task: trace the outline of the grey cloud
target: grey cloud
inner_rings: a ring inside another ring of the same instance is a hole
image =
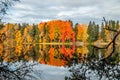
[[[63,19],[65,20],[70,19],[74,22],[84,22],[88,23],[91,20],[98,22],[98,23],[102,21],[101,20],[103,16],[107,18],[108,19],[115,19],[120,20],[119,18],[120,14],[120,0],[21,0],[21,2],[20,3],[16,3],[11,9],[8,13],[10,15],[5,16],[5,20],[8,22],[27,22],[29,23],[33,21],[33,23],[37,23],[41,21],[45,21],[55,19]]]

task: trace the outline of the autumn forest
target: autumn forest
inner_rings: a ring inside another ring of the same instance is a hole
[[[74,25],[73,25],[72,21],[68,20],[69,21],[56,20],[52,20],[54,21],[42,22],[37,25],[35,24],[29,25],[31,24],[11,24],[13,23],[2,24],[1,22],[0,27],[0,61],[2,61],[4,60],[8,62],[12,61],[25,60],[36,60],[40,62],[41,63],[54,65],[59,66],[68,64],[72,61],[73,57],[73,56],[77,56],[83,58],[83,56],[87,56],[88,51],[87,46],[88,45],[105,45],[111,41],[115,34],[114,32],[109,31],[107,26],[103,23],[99,25],[94,22],[90,21],[89,24],[84,24],[86,23],[81,24],[77,23]],[[120,29],[119,21],[115,21],[111,20],[107,22],[109,23],[110,29],[112,29],[116,30]],[[117,44],[119,44],[120,39],[119,35],[117,39]],[[81,46],[81,47],[76,49],[77,46]],[[79,61],[76,62],[80,62],[80,59]]]

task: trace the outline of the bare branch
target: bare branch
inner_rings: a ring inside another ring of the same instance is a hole
[[[116,43],[116,39],[119,35],[120,33],[120,29],[119,31],[111,29],[110,28],[108,24],[107,23],[106,19],[103,17],[103,21],[104,21],[106,26],[108,27],[103,29],[105,29],[110,31],[117,32],[115,36],[113,38],[111,42],[109,42],[109,45],[108,43],[106,47],[100,47],[94,46],[94,48],[101,49],[108,49],[109,46],[112,45],[112,51],[108,56],[101,59],[101,61],[104,61],[112,56],[112,55],[115,51],[116,47],[115,45],[116,45],[115,41]]]
[[[103,28],[109,31],[118,32],[118,31],[113,29],[107,28]]]

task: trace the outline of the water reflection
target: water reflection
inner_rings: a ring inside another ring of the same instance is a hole
[[[18,45],[12,46],[8,45],[10,46],[4,44],[0,44],[0,61],[4,61],[3,60],[7,62],[13,62],[23,60],[23,61],[26,60],[24,61],[33,60],[38,60],[39,54],[38,55],[39,51],[39,45]]]
[[[95,46],[91,45],[93,46],[87,46],[87,48],[89,52],[87,53],[87,57],[85,57],[83,61],[77,65],[73,65],[70,69],[69,71],[73,74],[69,77],[65,77],[65,80],[119,80],[120,78],[120,61],[119,63],[120,59],[119,47],[117,44],[116,48],[117,47],[115,51],[112,55],[112,56],[106,58],[106,56],[109,56],[113,49],[113,47],[109,46],[109,48],[107,49],[99,49]]]
[[[99,60],[104,57],[108,55],[109,55],[110,52],[112,47],[110,47],[106,50],[102,49],[103,50],[98,49],[93,46],[84,46],[86,45],[77,47],[74,45],[41,45],[29,44],[28,46],[28,44],[12,46],[9,46],[1,43],[0,46],[0,61],[4,61],[2,60],[9,62],[13,62],[23,60],[23,61],[25,60],[26,61],[33,60],[37,61],[42,64],[47,64],[57,66],[61,66],[72,65],[74,62],[74,64],[79,63],[85,60],[85,58],[88,58],[89,56],[89,60]],[[120,53],[120,48],[118,45],[117,48],[115,52],[109,60],[110,62],[117,63],[120,61],[120,56],[119,51]]]

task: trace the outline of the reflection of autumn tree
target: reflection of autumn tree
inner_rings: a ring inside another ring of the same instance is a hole
[[[39,45],[39,56],[40,54],[38,62],[39,61],[41,63],[47,64],[49,60],[49,56],[48,52],[49,50],[49,46],[45,45]]]
[[[71,61],[73,60],[75,56],[73,55],[77,54],[75,52],[75,46],[68,46],[68,47],[63,45],[62,46],[59,50],[61,54],[61,59],[65,60],[66,64],[66,65],[70,65],[74,62]]]
[[[39,54],[39,45],[34,45],[36,46],[31,45],[27,45],[27,46],[23,51],[23,57],[22,55],[23,59],[23,60],[32,61],[37,61],[40,55]]]
[[[50,61],[49,59],[48,64],[57,66],[61,66],[65,65],[65,61],[59,58],[61,57],[57,55],[60,55],[59,51],[56,49],[52,47],[51,47],[48,53],[49,55],[49,57]],[[56,52],[57,52],[57,53],[56,54]]]
[[[39,49],[38,45],[34,46],[32,45],[23,45],[17,44],[14,48],[10,48],[8,49],[4,48],[4,45],[2,44],[0,44],[0,61],[11,62],[22,61],[20,60],[27,61],[37,61],[39,56],[39,51],[38,53]]]
[[[85,59],[84,58],[85,56],[86,58],[88,54],[88,50],[86,46],[81,46],[83,47],[79,47],[76,49],[77,59],[78,57],[78,62],[80,62]]]
[[[57,46],[52,45],[47,47],[47,46],[40,45],[39,48],[40,46],[39,54],[40,52],[39,61],[40,63],[52,65],[57,66],[62,66],[69,65],[73,62],[69,62],[71,61],[72,58],[73,60],[73,56],[75,53],[75,46],[71,46],[71,48],[69,45],[69,47],[57,45]]]
[[[67,47],[63,45],[61,49],[60,47],[60,53],[61,53],[66,56],[69,56],[71,58],[73,53],[75,52],[75,46],[70,47],[72,48],[67,48]]]

